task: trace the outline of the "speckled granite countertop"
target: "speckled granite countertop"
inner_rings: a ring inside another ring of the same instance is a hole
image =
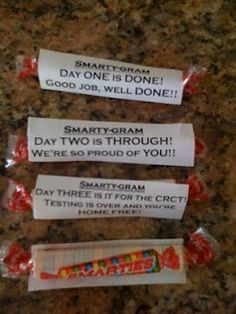
[[[26,130],[27,116],[118,121],[147,122],[192,122],[197,136],[201,137],[207,143],[208,151],[206,158],[197,162],[196,167],[201,173],[212,192],[212,198],[206,204],[189,204],[182,222],[139,218],[107,220],[103,219],[84,221],[32,221],[32,213],[14,214],[1,207],[0,238],[17,240],[24,244],[88,241],[107,239],[186,237],[202,223],[218,240],[224,251],[220,260],[206,268],[189,270],[187,285],[143,286],[60,290],[33,293],[27,292],[27,279],[0,279],[0,313],[34,314],[39,313],[93,314],[97,313],[142,314],[212,313],[217,314],[236,312],[235,252],[235,214],[233,154],[235,107],[233,80],[235,73],[235,55],[233,50],[235,23],[235,12],[234,1],[156,1],[152,0],[132,1],[95,1],[91,0],[75,1],[64,0],[18,1],[2,0],[0,4],[0,71],[1,159],[3,163],[8,134]],[[40,90],[38,81],[30,78],[19,83],[15,83],[15,57],[20,54],[37,55],[40,47],[55,50],[120,60],[146,65],[184,69],[192,63],[206,66],[209,70],[205,83],[198,94],[184,99],[182,106],[165,105],[127,101]],[[187,176],[188,168],[77,162],[66,164],[35,164],[25,163],[7,171],[1,166],[1,188],[4,184],[4,175],[20,180],[31,190],[38,173],[92,177],[139,179],[173,178],[180,180]]]

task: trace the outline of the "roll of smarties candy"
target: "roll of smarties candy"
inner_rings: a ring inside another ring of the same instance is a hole
[[[221,255],[221,250],[218,242],[202,227],[192,233],[186,246],[183,245],[183,239],[162,239],[128,240],[79,243],[35,245],[31,246],[31,254],[26,251],[19,244],[4,240],[0,247],[0,275],[3,277],[18,277],[22,275],[29,275],[29,291],[79,287],[128,285],[135,284],[186,283],[186,268],[192,266],[203,267],[216,260]]]
[[[74,278],[96,276],[130,275],[139,274],[160,272],[162,268],[167,266],[172,269],[179,269],[180,265],[179,256],[177,255],[173,246],[171,246],[165,250],[163,254],[158,253],[156,250],[152,249],[123,254],[116,256],[106,258],[73,265],[59,268],[58,273],[54,275],[43,272],[40,273],[40,279],[60,278],[65,279],[70,278]]]

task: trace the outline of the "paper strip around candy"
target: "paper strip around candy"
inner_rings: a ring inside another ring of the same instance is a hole
[[[24,212],[32,210],[34,219],[67,219],[102,218],[129,217],[147,217],[169,219],[181,219],[188,201],[192,201],[203,202],[208,200],[208,192],[204,182],[198,172],[191,172],[187,180],[180,184],[175,182],[175,180],[126,180],[72,177],[45,175],[38,175],[34,188],[31,192],[27,191],[23,184],[14,180],[7,179],[8,184],[5,193],[3,193],[2,204],[11,211],[16,212]]]
[[[200,84],[206,73],[206,68],[197,66],[191,66],[184,72],[177,70],[149,67],[116,61],[76,55],[41,49],[39,55],[39,61],[35,58],[20,56],[17,57],[17,80],[22,80],[29,76],[39,76],[39,80],[42,88],[47,89],[64,91],[99,96],[104,96],[123,99],[130,99],[171,104],[180,104],[182,99],[182,93],[193,94],[197,92]],[[83,84],[78,87],[78,81]],[[109,93],[105,94],[108,88]]]
[[[220,248],[218,243],[204,228],[200,228],[191,235],[188,244],[184,247],[182,239],[165,239],[157,240],[153,239],[139,240],[122,240],[60,244],[36,245],[32,246],[30,255],[17,244],[11,243],[7,241],[3,242],[0,251],[0,271],[2,276],[7,277],[17,277],[29,273],[29,291],[39,290],[79,287],[100,286],[108,286],[142,284],[186,283],[186,266],[198,266],[203,267],[216,260],[220,255]]]

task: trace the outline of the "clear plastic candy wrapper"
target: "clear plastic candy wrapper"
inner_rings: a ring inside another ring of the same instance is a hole
[[[22,135],[9,135],[8,139],[8,143],[6,161],[6,167],[8,168],[18,164],[26,160],[28,160],[28,153],[27,140],[26,136]]]
[[[205,76],[207,71],[205,67],[201,67],[192,65],[185,71],[183,76],[184,92],[186,95],[190,95],[194,94],[198,92],[199,86]]]
[[[189,186],[189,200],[191,201],[206,202],[209,198],[211,194],[211,193],[207,187],[199,171],[192,171],[186,181],[186,182]]]
[[[18,80],[22,80],[30,76],[31,77],[38,77],[38,63],[37,58],[33,57],[31,57],[17,56],[16,63],[16,79]]]
[[[143,181],[137,180],[118,180],[87,178],[39,175],[35,187],[32,191],[27,191],[23,184],[14,180],[7,179],[7,187],[2,199],[3,206],[13,212],[20,212],[33,211],[33,215],[34,219],[66,219],[132,217],[145,217],[175,219],[181,219],[188,202],[207,202],[209,195],[208,190],[199,173],[195,171],[192,172],[184,183],[179,184],[172,180]]]
[[[8,184],[7,189],[3,195],[2,198],[2,204],[11,211],[14,212],[24,212],[31,211],[32,209],[32,198],[31,193],[27,192],[27,191],[23,184],[20,183],[10,179],[7,179]]]
[[[44,89],[64,91],[68,92],[113,98],[144,101],[180,105],[182,101],[182,97],[183,93],[189,95],[196,93],[206,73],[206,68],[193,65],[184,71],[151,67],[104,59],[83,56],[40,49],[39,58],[22,56],[17,56],[17,80],[22,80],[28,77],[39,77],[40,86]]]
[[[21,275],[29,274],[29,290],[39,290],[80,287],[130,285],[141,284],[145,284],[186,283],[186,268],[193,266],[205,266],[217,259],[220,254],[220,247],[216,240],[203,228],[200,228],[191,235],[188,243],[185,247],[182,239],[168,239],[156,240],[152,239],[140,240],[125,240],[63,244],[35,245],[31,246],[31,254],[29,254],[17,244],[6,241],[3,242],[0,252],[0,269],[2,277],[17,277]]]
[[[117,162],[143,164],[178,166],[194,166],[194,158],[204,158],[207,148],[203,140],[195,137],[192,124],[184,123],[161,124],[143,123],[108,122],[58,119],[36,118],[29,117],[28,121],[27,136],[19,135],[9,135],[6,163],[7,168],[18,164],[24,161],[41,162],[90,161]]]

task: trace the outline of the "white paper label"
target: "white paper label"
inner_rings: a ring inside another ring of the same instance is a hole
[[[148,102],[163,103],[177,105],[181,104],[183,91],[183,71],[142,66],[129,63],[70,54],[57,52],[41,49],[39,56],[39,66],[38,70],[41,89],[55,90],[83,94],[113,98],[144,101]]]
[[[36,186],[33,192],[33,215],[35,219],[67,219],[90,218],[125,217],[148,217],[174,219],[181,219],[187,203],[188,195],[188,185],[156,181],[138,181],[106,179],[84,178],[56,176],[39,175],[36,182]]]
[[[67,288],[84,287],[107,286],[135,285],[150,284],[186,284],[186,269],[185,265],[183,239],[147,239],[143,240],[120,240],[64,244],[32,245],[31,251],[35,264],[34,270],[30,273],[28,285],[29,291],[44,290]],[[163,253],[166,248],[173,246],[179,258],[180,264],[180,268],[176,270],[166,267],[159,272],[146,273],[142,274],[103,276],[96,276],[65,279],[53,279],[47,280],[38,278],[37,271],[47,270],[51,273],[55,269],[61,266],[72,265],[75,263],[90,261],[131,252],[153,249],[159,252]],[[55,255],[55,249],[58,252]]]
[[[194,162],[194,148],[195,144],[192,124],[149,124],[87,121],[38,118],[28,118],[28,144],[29,160],[36,162],[65,161],[98,161],[161,165],[184,166],[193,166]]]

